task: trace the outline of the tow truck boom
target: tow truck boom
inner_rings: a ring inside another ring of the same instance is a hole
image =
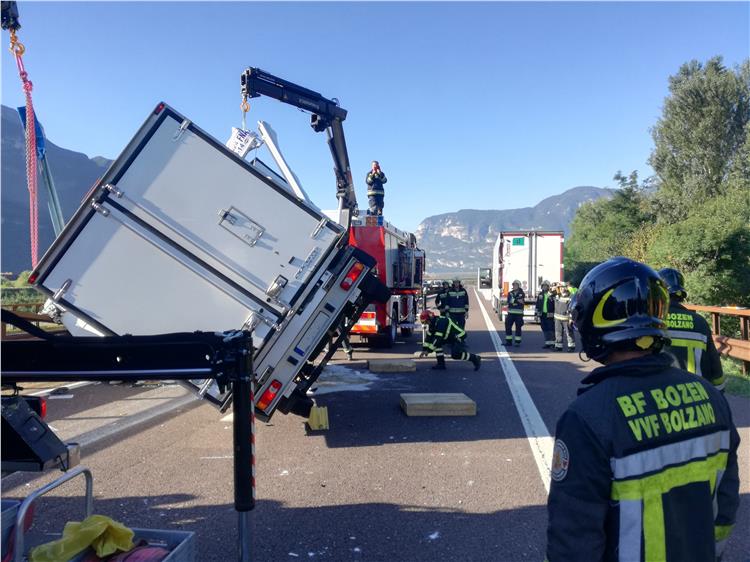
[[[311,126],[315,132],[326,131],[328,137],[327,141],[334,161],[334,170],[337,186],[337,197],[339,201],[339,222],[348,229],[352,213],[357,215],[357,205],[343,127],[343,122],[347,115],[347,111],[339,106],[338,102],[335,98],[330,100],[318,93],[275,76],[258,68],[248,67],[241,76],[241,92],[244,100],[262,95],[270,97],[312,113],[311,118]]]

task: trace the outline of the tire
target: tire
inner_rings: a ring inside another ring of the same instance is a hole
[[[400,330],[401,336],[404,338],[410,338],[413,332],[413,329],[411,328],[402,327]]]

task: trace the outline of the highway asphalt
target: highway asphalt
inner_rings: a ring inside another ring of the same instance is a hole
[[[486,318],[476,292],[470,291],[472,304],[467,326],[470,348],[484,357],[482,369],[475,373],[470,364],[448,360],[448,371],[433,371],[434,358],[417,359],[417,372],[373,375],[367,371],[367,359],[412,358],[419,347],[420,333],[388,350],[370,350],[356,344],[353,363],[340,352],[317,386],[316,401],[329,409],[330,430],[310,432],[300,417],[276,414],[268,424],[256,424],[257,505],[251,516],[254,559],[260,562],[302,559],[409,561],[462,560],[543,560],[545,546],[547,465],[556,420],[574,398],[581,378],[594,367],[574,354],[545,351],[538,325],[526,325],[522,347],[497,351],[486,322],[500,330],[500,325],[485,300]],[[198,561],[237,559],[237,515],[233,508],[232,422],[208,404],[188,399],[181,387],[94,385],[71,390],[68,398],[52,398],[49,405],[51,423],[66,440],[85,436],[83,464],[94,471],[95,510],[131,526],[196,532]],[[736,529],[723,561],[745,562],[750,556],[750,400],[729,397],[741,435],[742,502]],[[402,392],[462,392],[478,403],[476,417],[407,417],[398,406]],[[40,501],[36,516],[37,535],[60,530],[63,521],[82,517],[81,484],[74,481]],[[57,475],[34,477],[18,474],[3,479],[3,497],[20,497]]]

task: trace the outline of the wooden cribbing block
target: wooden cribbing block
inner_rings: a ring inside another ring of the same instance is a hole
[[[407,416],[476,416],[476,403],[463,393],[404,393],[400,395],[400,404]]]
[[[377,373],[391,373],[414,372],[416,371],[416,364],[414,360],[408,359],[384,359],[380,360],[368,360],[368,368],[370,372]]]

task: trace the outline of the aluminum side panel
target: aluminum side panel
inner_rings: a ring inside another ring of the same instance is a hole
[[[266,299],[265,291],[280,274],[287,279],[287,285],[278,296],[281,301],[290,302],[330,247],[337,241],[339,234],[328,227],[320,229],[316,237],[311,236],[320,221],[314,214],[291,201],[245,167],[189,127],[175,140],[181,122],[170,116],[163,121],[117,180],[117,188],[125,194],[121,199],[112,199],[170,237],[179,236],[185,245],[194,245],[215,261],[214,268],[220,264],[232,272],[238,282],[244,281],[247,289],[261,298]]]
[[[117,334],[143,335],[192,331],[223,331],[241,328],[252,311],[260,312],[257,303],[216,279],[185,256],[181,256],[135,224],[126,227],[113,213],[106,217],[96,213],[45,280],[45,286],[52,291],[59,289],[70,279],[71,283],[63,295],[66,302]],[[260,346],[271,328],[265,324],[259,324],[254,332],[254,345]]]

